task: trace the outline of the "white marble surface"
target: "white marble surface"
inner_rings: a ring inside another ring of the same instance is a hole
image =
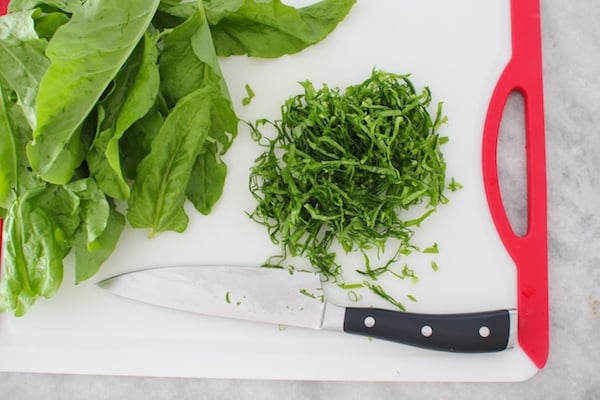
[[[600,16],[600,2],[593,0],[566,2],[558,0],[542,0],[542,21],[544,56],[548,191],[549,253],[551,337],[550,357],[546,368],[526,382],[506,384],[468,383],[382,383],[308,382],[184,379],[0,373],[0,398],[15,400],[35,398],[54,399],[107,399],[111,398],[146,399],[206,399],[221,398],[250,399],[336,399],[461,398],[480,400],[506,398],[551,399],[600,399],[600,314],[600,260],[597,243],[600,238],[600,135],[600,26],[597,21]],[[524,209],[517,186],[504,190],[510,215],[516,219],[517,230],[524,230]],[[522,121],[514,105],[509,110],[503,126],[504,140],[509,142],[507,133],[519,127]],[[503,170],[504,182],[520,182],[522,163],[517,159]]]

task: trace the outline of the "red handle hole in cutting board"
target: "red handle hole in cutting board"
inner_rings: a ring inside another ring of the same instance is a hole
[[[519,91],[513,91],[509,96],[505,105],[500,125],[497,149],[498,177],[498,182],[503,203],[506,214],[513,231],[516,235],[522,237],[528,232],[528,216],[527,209],[528,205],[527,178],[526,139],[524,97]]]

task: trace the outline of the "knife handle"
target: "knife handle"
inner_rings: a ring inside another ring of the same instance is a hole
[[[516,318],[514,310],[498,310],[474,313],[452,314],[417,314],[371,308],[346,308],[345,312],[344,327],[344,332],[368,336],[434,350],[471,353],[500,351],[512,347]]]

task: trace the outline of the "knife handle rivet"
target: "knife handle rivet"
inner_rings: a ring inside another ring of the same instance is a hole
[[[429,337],[432,335],[433,331],[432,327],[428,325],[424,325],[421,329],[421,334],[425,337]]]
[[[490,334],[491,333],[490,329],[486,326],[483,326],[479,328],[479,335],[484,338],[487,338]]]
[[[375,324],[375,318],[371,316],[368,316],[364,319],[364,323],[365,327],[370,328],[372,328]]]

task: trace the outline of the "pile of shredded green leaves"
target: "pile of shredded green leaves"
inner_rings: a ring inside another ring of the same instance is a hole
[[[335,244],[339,243],[345,252],[362,251],[365,257],[365,265],[358,271],[371,280],[388,271],[390,266],[402,255],[417,249],[411,242],[415,228],[433,213],[438,205],[446,202],[446,165],[440,147],[448,139],[439,135],[439,128],[446,120],[439,102],[434,117],[430,115],[431,92],[427,87],[418,92],[407,76],[374,70],[370,78],[343,91],[325,85],[318,91],[309,80],[301,83],[305,93],[289,98],[282,107],[280,120],[273,122],[262,119],[252,126],[254,138],[266,148],[251,170],[250,189],[258,203],[250,217],[267,227],[272,241],[281,245],[282,253],[269,259],[266,264],[282,264],[290,257],[303,256],[326,277],[336,279],[343,271],[336,259]],[[383,252],[390,238],[397,242],[393,255],[379,266],[374,266],[367,253],[371,248]],[[406,219],[402,212],[419,204],[423,209],[419,216]],[[260,131],[268,125],[275,126],[277,134],[271,139]],[[367,281],[365,285],[385,297],[378,286]]]
[[[76,283],[92,277],[114,250],[127,221],[132,227],[148,229],[151,237],[163,231],[184,232],[189,222],[183,205],[189,200],[201,214],[208,214],[221,195],[227,171],[222,159],[237,135],[238,121],[219,62],[219,57],[242,55],[270,58],[298,52],[324,39],[350,11],[356,0],[323,0],[298,9],[274,0],[10,0],[7,14],[0,17],[0,218],[4,218],[0,292],[0,309],[23,315],[39,297],[51,297],[63,282],[63,259],[73,253]]]

